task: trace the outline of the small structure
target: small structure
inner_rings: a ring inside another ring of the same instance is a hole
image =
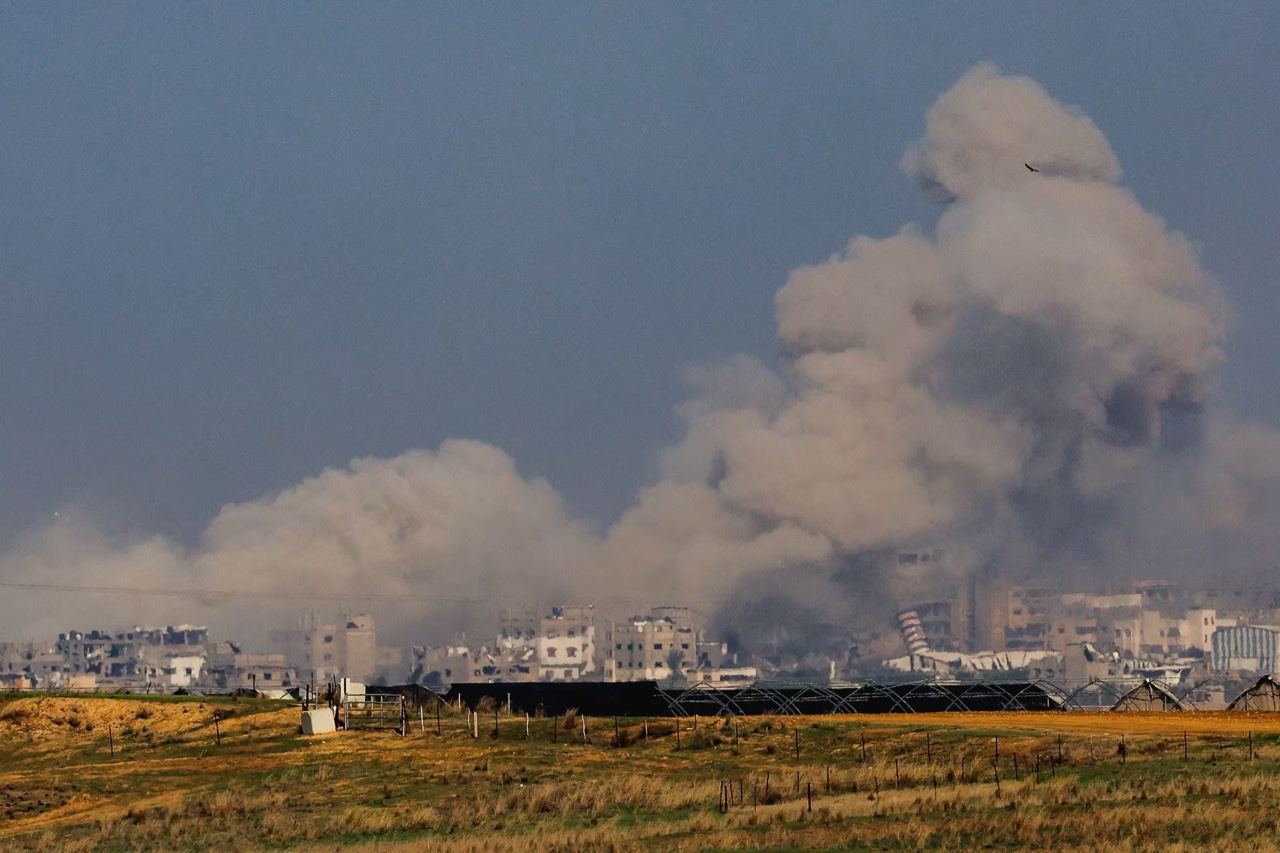
[[[1280,711],[1280,684],[1270,675],[1264,675],[1253,685],[1245,690],[1226,707],[1228,711],[1262,711],[1273,712]]]
[[[1150,679],[1147,679],[1122,696],[1110,710],[1117,711],[1131,711],[1150,712],[1179,711],[1184,710],[1182,702],[1164,686]]]
[[[326,705],[318,708],[302,712],[301,724],[302,734],[307,736],[332,733],[336,730],[334,715],[332,709]]]

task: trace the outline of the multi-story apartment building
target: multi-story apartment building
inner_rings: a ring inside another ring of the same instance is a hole
[[[545,681],[563,681],[580,680],[597,672],[594,614],[593,607],[589,606],[552,607],[550,614],[541,619],[537,642],[538,677]]]
[[[283,655],[287,665],[296,670],[300,676],[322,682],[335,678],[344,677],[362,681],[373,677],[377,670],[376,630],[373,617],[363,614],[333,622],[318,622],[313,615],[300,621],[297,627],[272,631],[270,637],[275,651]]]
[[[672,681],[687,680],[698,665],[698,635],[696,613],[686,608],[656,608],[648,615],[634,617],[626,622],[612,624],[607,632],[604,667],[605,680],[614,682],[643,680]]]

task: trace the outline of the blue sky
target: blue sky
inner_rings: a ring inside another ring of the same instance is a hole
[[[1280,378],[1272,328],[1280,321],[1277,152],[1280,148],[1280,8],[1274,4],[883,4],[38,4],[0,8],[0,542],[7,542],[69,503],[118,533],[157,532],[190,543],[223,503],[258,497],[357,456],[387,456],[452,437],[482,438],[511,452],[525,474],[547,476],[580,515],[607,525],[656,474],[658,452],[678,436],[683,369],[743,352],[774,360],[773,296],[794,267],[823,260],[858,234],[881,236],[937,216],[897,167],[903,148],[922,133],[924,111],[968,68],[982,59],[1037,80],[1058,100],[1079,105],[1108,136],[1140,201],[1193,239],[1236,310],[1220,398],[1250,417],[1280,426]]]

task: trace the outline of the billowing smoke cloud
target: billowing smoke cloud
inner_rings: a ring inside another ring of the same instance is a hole
[[[526,596],[553,599],[590,583],[587,572],[594,541],[586,525],[567,516],[558,493],[544,481],[523,479],[506,453],[478,442],[448,441],[436,452],[411,452],[395,458],[355,460],[346,470],[329,470],[269,499],[226,506],[208,526],[198,549],[189,553],[158,539],[123,548],[106,541],[83,521],[72,517],[59,520],[3,560],[3,578],[30,583],[139,588],[138,596],[98,593],[84,595],[50,594],[32,608],[33,592],[5,596],[4,617],[29,635],[47,637],[71,625],[110,626],[156,614],[169,621],[211,621],[219,631],[243,633],[261,642],[268,626],[289,625],[300,610],[373,610],[391,636],[445,635],[467,627],[472,608],[487,596],[510,604]],[[206,592],[158,601],[149,591],[159,588]]]
[[[1025,78],[1004,77],[985,64],[966,74],[929,112],[925,136],[903,157],[904,170],[945,207],[933,235],[911,225],[888,239],[855,238],[841,256],[795,272],[777,297],[778,336],[786,354],[784,399],[738,405],[718,386],[683,409],[690,423],[686,444],[669,455],[681,469],[647,493],[610,536],[645,541],[640,565],[704,587],[712,576],[725,588],[736,588],[743,613],[770,596],[806,587],[801,618],[856,613],[859,598],[891,602],[921,591],[912,582],[936,582],[917,568],[899,572],[893,556],[898,548],[945,547],[953,573],[983,569],[1020,577],[1073,572],[1091,582],[1151,568],[1133,561],[1137,543],[1174,542],[1156,573],[1167,575],[1196,552],[1184,532],[1168,539],[1170,518],[1196,519],[1201,553],[1214,528],[1205,519],[1252,528],[1272,506],[1258,505],[1272,474],[1250,467],[1239,428],[1205,418],[1228,313],[1215,282],[1200,267],[1193,249],[1119,186],[1117,160],[1097,126]],[[1252,427],[1251,444],[1274,442],[1270,431]],[[1158,498],[1170,486],[1178,501]]]
[[[1017,576],[1075,573],[1083,581],[1191,567],[1238,574],[1257,567],[1280,527],[1280,436],[1208,409],[1227,321],[1225,302],[1188,243],[1117,185],[1121,169],[1103,134],[1087,117],[1054,101],[1037,84],[982,65],[969,72],[929,110],[924,137],[908,149],[901,166],[943,210],[933,233],[912,225],[885,239],[858,237],[828,262],[796,270],[777,296],[777,328],[785,359],[780,373],[747,356],[690,372],[693,397],[678,410],[688,427],[683,441],[663,456],[663,476],[601,537],[569,517],[551,486],[522,478],[501,450],[467,441],[325,473],[267,500],[224,507],[193,554],[158,540],[115,548],[73,522],[57,524],[2,561],[3,577],[44,582],[257,590],[265,594],[353,591],[401,598],[425,623],[459,611],[454,599],[610,596],[636,602],[729,602],[725,624],[789,614],[797,621],[889,617],[883,605],[914,594],[921,573],[898,569],[897,548],[945,547],[948,572],[997,571]],[[205,599],[206,613],[237,614],[244,602]]]

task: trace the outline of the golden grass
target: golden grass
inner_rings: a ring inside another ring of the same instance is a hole
[[[706,719],[681,721],[681,749],[676,750],[674,721],[626,721],[615,746],[613,721],[588,720],[589,744],[581,739],[581,720],[551,743],[551,719],[535,720],[526,741],[524,718],[501,717],[501,738],[470,739],[461,718],[447,715],[439,738],[431,721],[408,736],[352,732],[321,739],[297,736],[297,710],[245,702],[220,727],[224,743],[215,744],[210,704],[117,699],[28,697],[0,704],[0,850],[82,851],[345,849],[356,851],[595,851],[879,849],[1275,850],[1280,822],[1280,715],[1207,713],[1135,714],[956,714],[859,717]],[[102,728],[115,731],[115,757]],[[999,785],[992,765],[999,737]]]

